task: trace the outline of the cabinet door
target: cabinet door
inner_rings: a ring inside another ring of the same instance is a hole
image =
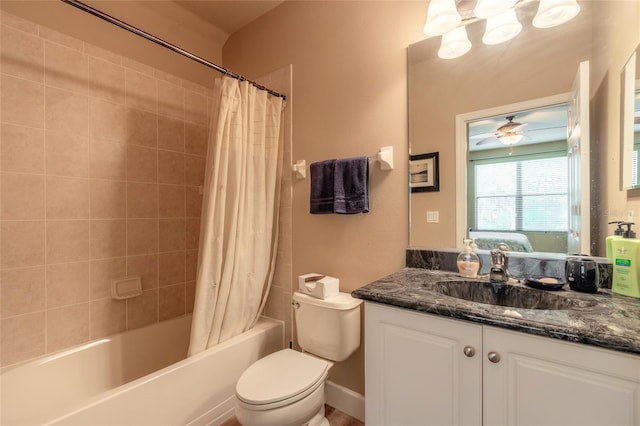
[[[481,407],[482,373],[481,369],[482,341],[482,326],[392,307],[366,301],[365,309],[366,426],[384,425],[388,426],[469,425],[480,425],[482,420]],[[464,355],[465,347],[473,348],[476,353],[472,356]]]
[[[640,425],[640,357],[553,339],[517,333],[484,326],[484,352],[483,361],[484,383],[483,396],[485,425],[577,425],[581,426],[596,425]],[[491,362],[487,357],[492,351],[500,356],[499,362]]]

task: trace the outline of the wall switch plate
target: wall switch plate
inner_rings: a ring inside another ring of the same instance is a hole
[[[427,221],[427,223],[439,223],[439,212],[437,211],[427,211],[426,215]]]

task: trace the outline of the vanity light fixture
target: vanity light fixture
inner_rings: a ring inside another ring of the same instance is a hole
[[[505,42],[517,36],[523,28],[516,15],[515,9],[522,5],[534,1],[539,1],[538,11],[533,20],[533,25],[538,28],[549,28],[567,22],[578,14],[581,9],[576,0],[478,0],[471,15],[471,9],[462,9],[462,15],[455,4],[461,0],[430,0],[424,32],[428,36],[442,36],[441,46],[438,52],[439,57],[445,59],[457,58],[470,50],[471,45],[466,32],[466,25],[482,19],[487,19],[485,33],[482,40],[484,44],[493,45]]]
[[[483,19],[488,18],[499,14],[511,8],[516,4],[517,0],[478,0],[473,12],[476,18]]]
[[[468,38],[466,28],[465,26],[460,26],[442,36],[441,46],[438,52],[438,57],[445,59],[452,59],[463,55],[471,49],[472,45]]]
[[[540,0],[539,8],[537,13],[532,22],[533,26],[540,28],[550,28],[565,23],[577,15],[580,11],[580,7],[576,0]]]
[[[424,28],[424,34],[431,36],[435,36],[442,35],[450,31],[456,27],[461,23],[462,19],[456,7],[455,0],[431,0],[427,12],[427,19]]]
[[[518,20],[514,9],[507,9],[506,11],[494,16],[487,18],[485,32],[482,40],[484,44],[491,45],[499,44],[507,41],[513,38],[521,32],[522,26]]]

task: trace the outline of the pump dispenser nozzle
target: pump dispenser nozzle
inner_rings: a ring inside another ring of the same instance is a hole
[[[614,235],[618,235],[622,236],[624,232],[623,228],[622,227],[625,222],[623,221],[611,221],[613,222],[608,222],[608,224],[613,224],[617,225],[617,227],[614,231]]]
[[[623,238],[635,238],[636,236],[636,232],[631,229],[632,225],[636,224],[633,222],[621,222],[621,226],[626,226],[627,228],[628,229],[624,230],[622,234]]]

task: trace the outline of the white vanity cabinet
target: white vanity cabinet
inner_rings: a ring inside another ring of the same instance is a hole
[[[640,356],[511,331],[374,303],[365,302],[366,426],[455,425],[640,425]]]

